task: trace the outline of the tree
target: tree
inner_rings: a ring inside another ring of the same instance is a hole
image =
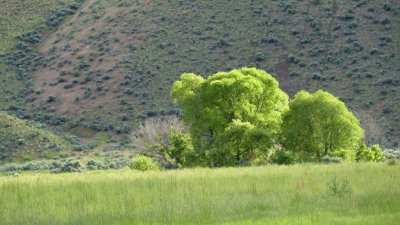
[[[281,116],[288,108],[288,96],[280,89],[277,81],[264,71],[253,68],[244,68],[214,74],[207,79],[192,73],[182,74],[181,80],[174,82],[171,92],[172,98],[184,108],[182,118],[185,124],[190,128],[194,149],[197,155],[199,163],[214,166],[234,165],[243,160],[248,161],[256,157],[257,153],[264,152],[278,141],[282,120]]]
[[[342,101],[325,91],[320,90],[312,94],[305,91],[300,91],[289,104],[289,110],[285,113],[283,121],[282,143],[285,148],[293,152],[299,156],[305,157],[309,160],[321,160],[322,157],[327,155],[340,157],[344,159],[354,159],[358,147],[360,142],[364,136],[364,132],[355,116],[350,112]]]
[[[189,166],[192,164],[194,155],[190,136],[185,131],[184,126],[177,116],[165,116],[163,117],[153,117],[148,119],[138,126],[138,127],[131,135],[131,141],[140,152],[144,155],[153,157],[160,163],[166,167],[173,168],[184,166]]]
[[[151,150],[153,146],[160,145],[164,147],[170,144],[170,140],[169,139],[170,133],[179,132],[183,132],[185,129],[183,124],[177,116],[165,116],[161,117],[152,117],[144,121],[143,123],[139,124],[137,128],[132,132],[131,137],[132,142],[138,150],[142,151],[142,153],[151,154]]]

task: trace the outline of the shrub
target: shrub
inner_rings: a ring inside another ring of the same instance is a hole
[[[49,169],[49,165],[45,162],[44,161],[40,161],[38,162],[30,162],[26,164],[21,165],[20,168],[22,170],[29,171],[40,170],[44,170]]]
[[[396,159],[400,160],[400,149],[385,149],[383,152],[384,157],[388,159]]]
[[[94,170],[99,169],[99,168],[101,165],[101,163],[97,161],[93,160],[89,160],[86,166],[86,168],[90,170]]]
[[[61,164],[57,164],[53,163],[52,166],[52,167],[56,167],[50,172],[55,173],[72,172],[82,172],[84,168],[83,167],[80,161],[72,159],[70,159],[65,162],[66,163]]]
[[[276,151],[271,157],[271,161],[274,163],[282,165],[283,164],[287,165],[292,164],[295,162],[294,157],[289,152],[283,151]]]
[[[89,160],[86,166],[86,169],[91,170],[99,170],[118,169],[123,168],[129,164],[129,159],[127,158],[112,158],[114,159],[96,160],[92,160],[94,159]]]
[[[135,146],[139,150],[147,155],[151,155],[158,159],[162,164],[171,163],[182,163],[186,164],[186,159],[185,152],[192,149],[190,136],[184,132],[185,128],[177,116],[163,116],[161,117],[152,117],[146,120],[141,124],[138,127],[131,135],[131,141]]]
[[[170,144],[165,147],[161,150],[164,154],[164,158],[168,161],[166,165],[172,166],[170,165],[176,164],[176,168],[183,166],[188,166],[192,165],[195,161],[195,154],[193,148],[191,136],[181,131],[176,132],[171,132],[169,135]]]
[[[255,56],[256,61],[260,62],[264,60],[265,60],[266,57],[265,56],[262,52],[257,52]]]
[[[377,162],[382,161],[386,158],[383,155],[382,150],[378,144],[373,145],[370,149],[370,151],[374,153],[374,161]]]
[[[14,171],[18,170],[18,166],[13,163],[9,163],[11,164],[7,164],[0,168],[0,171],[3,172],[7,172]]]
[[[396,160],[394,159],[392,159],[388,161],[388,165],[391,166],[397,165],[396,164]]]
[[[42,36],[39,32],[35,31],[31,31],[17,37],[17,39],[23,42],[31,44],[35,44],[39,43],[42,37]]]
[[[322,162],[328,164],[335,163],[339,163],[343,162],[343,159],[341,157],[333,156],[329,156],[327,155],[322,158]]]
[[[356,161],[360,161],[375,162],[383,161],[385,158],[384,154],[383,154],[381,149],[379,145],[374,145],[370,148],[368,148],[363,142],[359,147],[356,153]]]
[[[68,83],[64,85],[64,89],[68,89],[73,88],[73,84],[69,83]]]
[[[51,95],[49,96],[48,97],[47,102],[49,103],[56,102],[57,101],[57,97]]]
[[[129,167],[132,169],[143,171],[153,170],[157,170],[158,168],[157,164],[154,162],[152,158],[145,156],[137,156],[139,157],[134,158],[130,164]]]
[[[346,195],[351,195],[353,191],[348,178],[345,178],[342,182],[338,181],[336,177],[335,176],[329,184],[328,183],[329,188],[329,192],[334,196],[343,197]]]

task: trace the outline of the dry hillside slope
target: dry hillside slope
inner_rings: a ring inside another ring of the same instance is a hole
[[[400,134],[400,84],[399,71],[400,12],[398,2],[371,0],[358,1],[332,0],[295,1],[257,0],[248,1],[234,0],[213,1],[209,0],[177,1],[146,0],[130,1],[89,0],[81,10],[45,39],[39,46],[43,57],[35,62],[33,76],[35,93],[29,97],[29,109],[31,113],[46,112],[84,123],[97,130],[120,130],[124,126],[132,127],[138,121],[149,116],[176,112],[169,97],[170,86],[183,72],[193,72],[207,76],[218,71],[245,66],[255,66],[276,76],[284,90],[292,96],[300,89],[312,91],[323,88],[342,98],[351,109],[358,115],[367,131],[368,141],[388,145],[398,145]]]

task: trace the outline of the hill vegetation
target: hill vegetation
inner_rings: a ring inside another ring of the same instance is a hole
[[[72,1],[20,1],[2,0],[3,6],[1,16],[2,29],[1,52],[5,54],[0,65],[0,109],[9,111],[18,116],[61,127],[80,136],[93,137],[99,132],[127,134],[142,120],[159,115],[175,114],[181,111],[173,105],[168,93],[173,82],[184,72],[193,72],[206,77],[216,72],[246,66],[254,66],[267,71],[277,77],[283,90],[293,97],[295,93],[302,89],[312,92],[322,88],[341,98],[357,116],[366,132],[368,144],[379,143],[385,147],[398,146],[400,131],[400,121],[396,115],[400,113],[398,88],[400,84],[398,77],[400,6],[393,1],[355,1],[332,0],[300,1],[256,0],[245,3],[239,0],[221,1],[128,1],[124,0]],[[21,12],[22,16],[18,17],[16,12]]]
[[[42,1],[34,0],[21,1],[1,0],[0,19],[0,110],[8,110],[21,117],[28,117],[24,112],[25,97],[32,92],[32,80],[31,73],[32,59],[36,59],[38,55],[35,49],[36,45],[42,41],[47,34],[51,32],[68,16],[76,12],[83,0],[69,0],[65,1],[53,0],[46,0]]]
[[[0,112],[0,164],[6,162],[21,162],[41,158],[61,158],[70,156],[74,148],[73,144],[56,135],[51,132],[44,129],[39,125],[32,122],[21,120],[15,117],[9,115],[3,112]]]
[[[184,72],[190,71],[206,76],[215,72],[245,66],[255,66],[275,75],[286,92],[291,96],[299,90],[304,89],[312,92],[322,88],[340,97],[361,119],[362,125],[366,129],[368,141],[388,145],[397,145],[400,127],[397,115],[399,111],[398,79],[399,13],[399,6],[391,1],[273,1],[267,2],[258,0],[246,2],[236,0],[226,1],[111,1],[99,0],[88,5],[40,44],[40,51],[43,57],[34,65],[33,86],[38,92],[31,94],[27,105],[30,113],[44,112],[67,118],[66,126],[76,124],[75,118],[79,115],[81,123],[94,130],[127,132],[139,121],[150,116],[176,113],[168,94],[171,84]],[[57,101],[48,101],[50,96],[56,97]]]
[[[73,0],[26,0],[22,1],[8,0],[1,0],[0,15],[0,54],[8,51],[14,48],[15,45],[21,37],[23,35],[34,30],[43,29],[46,22],[55,26],[61,21],[53,20],[51,24],[50,15],[56,11],[76,1]],[[39,34],[37,41],[34,42],[39,42],[41,38]]]

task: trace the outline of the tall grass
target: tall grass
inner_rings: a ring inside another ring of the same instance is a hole
[[[7,176],[0,177],[0,220],[2,225],[51,224],[63,225],[140,224],[297,224],[396,224],[400,219],[400,186],[400,165],[392,166],[366,163],[361,164],[272,166],[249,168],[198,169],[179,171],[153,172],[137,172],[129,170],[117,171],[101,171],[73,174],[54,175],[50,174],[25,174],[19,177]],[[347,180],[353,191],[342,197],[330,192],[329,186],[333,179],[339,182]]]

